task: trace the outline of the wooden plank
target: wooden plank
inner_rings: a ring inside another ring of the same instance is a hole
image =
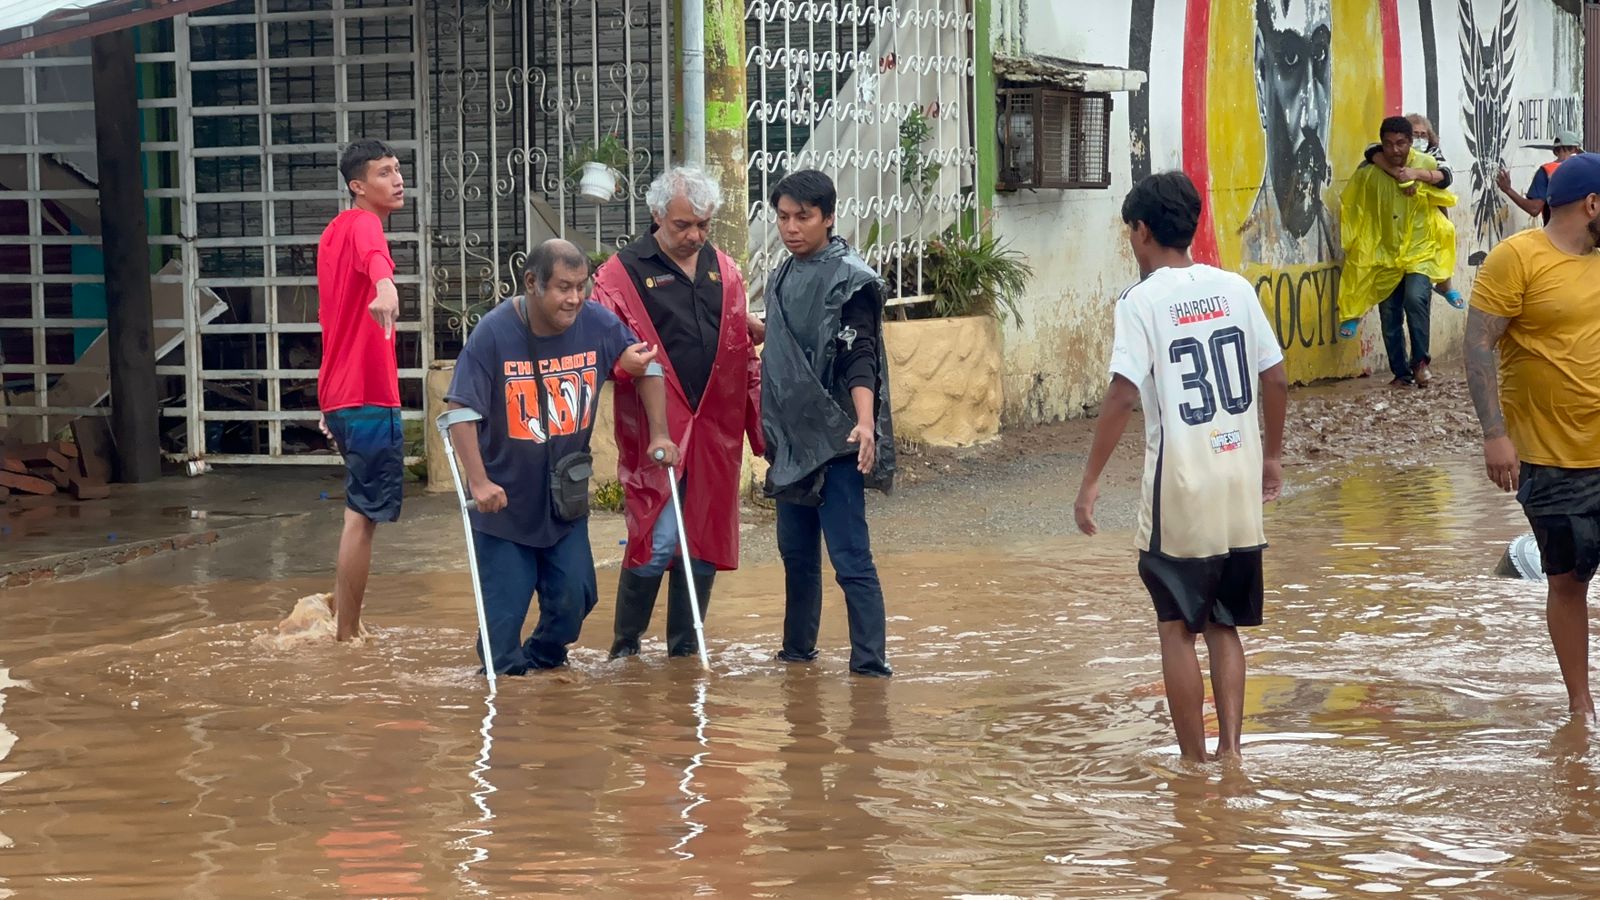
[[[19,474],[28,474],[28,470],[25,462],[18,458],[7,457],[0,461],[0,471],[7,471]]]
[[[63,456],[70,459],[77,459],[80,455],[79,449],[75,443],[64,441],[56,441],[51,445],[55,450]]]
[[[156,370],[149,245],[138,102],[138,77],[132,31],[125,30],[96,35],[91,42],[97,163],[110,357],[113,431],[118,452],[117,474],[121,481],[135,483],[154,481],[160,477],[159,412],[159,387]]]
[[[17,492],[38,495],[54,494],[58,487],[51,481],[28,475],[20,474],[8,471],[0,471],[0,484]]]
[[[53,482],[59,488],[64,489],[70,486],[71,480],[70,474],[63,470],[50,466],[37,466],[29,468],[29,474],[34,477]]]
[[[110,497],[110,487],[104,484],[96,484],[79,481],[74,481],[71,485],[71,492],[73,497],[78,500],[104,499]]]
[[[54,444],[36,443],[23,446],[16,456],[29,466],[53,467],[65,472],[78,468],[55,448]]]
[[[83,417],[70,422],[71,432],[80,452],[78,470],[89,480],[96,483],[109,483],[113,472],[113,453],[108,425],[103,417]]]

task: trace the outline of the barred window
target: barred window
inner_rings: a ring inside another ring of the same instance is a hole
[[[1109,129],[1112,101],[1109,94],[1028,88],[1002,90],[999,123],[1001,145],[1000,188],[1007,191],[1023,188],[1065,189],[1106,188],[1110,183],[1109,156]]]

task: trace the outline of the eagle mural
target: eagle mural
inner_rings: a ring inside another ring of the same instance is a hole
[[[1511,135],[1512,96],[1519,0],[1500,0],[1499,14],[1480,27],[1473,0],[1459,0],[1461,57],[1465,138],[1472,161],[1470,172],[1474,234],[1480,245],[1492,245],[1502,237],[1506,202],[1495,185]]]

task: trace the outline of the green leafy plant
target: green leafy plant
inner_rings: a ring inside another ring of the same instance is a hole
[[[572,178],[580,177],[583,166],[591,162],[599,163],[619,172],[626,170],[631,154],[628,148],[616,133],[609,133],[598,139],[586,141],[569,152],[567,163],[567,175]]]
[[[615,251],[604,247],[586,253],[590,268],[591,275],[598,270],[601,266],[614,255]]]
[[[934,315],[938,317],[989,315],[1003,322],[1013,319],[1020,324],[1022,320],[1016,302],[1025,292],[1033,271],[1021,252],[1011,249],[987,231],[964,237],[949,228],[944,234],[929,243],[923,259],[923,292],[932,295]]]
[[[625,505],[625,497],[622,484],[618,481],[597,481],[592,493],[592,502],[596,508],[615,513],[623,512]]]
[[[920,109],[914,109],[901,123],[899,129],[901,160],[901,181],[915,192],[920,202],[934,186],[942,169],[942,165],[929,159],[921,147],[933,135],[932,123]]]

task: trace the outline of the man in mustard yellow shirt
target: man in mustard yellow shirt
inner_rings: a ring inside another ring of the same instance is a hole
[[[1600,251],[1600,154],[1583,153],[1563,161],[1550,178],[1547,201],[1552,217],[1542,229],[1523,231],[1499,243],[1485,259],[1472,293],[1466,340],[1469,385],[1484,434],[1484,455],[1488,477],[1506,491],[1515,490],[1535,533],[1548,579],[1547,622],[1574,716],[1593,722],[1595,714],[1589,687],[1587,592],[1600,561]]]

